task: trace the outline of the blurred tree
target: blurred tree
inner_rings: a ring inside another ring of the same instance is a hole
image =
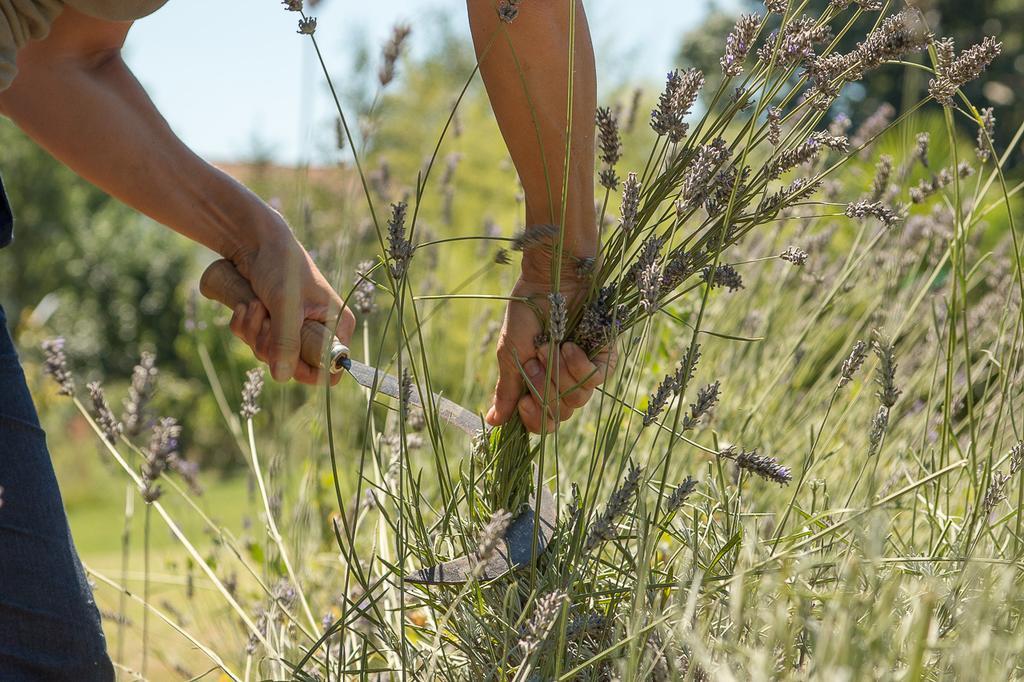
[[[137,360],[140,346],[155,351],[163,364],[174,363],[174,341],[183,319],[182,299],[174,295],[191,259],[193,248],[186,240],[160,228],[76,176],[5,122],[0,128],[0,148],[4,148],[4,175],[16,216],[16,238],[3,259],[17,266],[0,270],[0,299],[15,330],[44,301],[33,319],[65,334],[75,354],[90,358],[90,366],[110,376],[127,376]]]
[[[964,3],[959,0],[914,0],[908,3],[921,9],[931,30],[937,35],[954,37],[959,50],[975,44],[987,35],[997,36],[1003,43],[1003,53],[990,67],[981,79],[968,85],[965,92],[978,108],[994,106],[997,119],[996,146],[1000,151],[1009,143],[1024,117],[1024,33],[1019,28],[1024,22],[1024,3],[1019,0],[979,0]],[[718,85],[721,71],[718,61],[724,48],[724,40],[740,12],[764,11],[764,4],[757,0],[740,0],[740,11],[726,11],[713,4],[702,24],[683,37],[679,53],[681,63],[701,68],[709,77],[708,91]],[[850,87],[833,108],[849,115],[855,122],[871,114],[881,102],[888,102],[898,106],[905,96],[915,100],[918,94],[907,91],[927,88],[927,75],[912,69],[885,68],[873,72],[870,77]],[[857,27],[845,36],[838,49],[850,50],[871,26],[878,14],[865,12]],[[962,117],[956,117],[965,132],[973,137],[978,129]],[[827,4],[827,0],[810,0],[810,10],[818,11]],[[1020,147],[1010,162],[1015,166],[1024,160]],[[903,3],[889,3],[895,8]]]

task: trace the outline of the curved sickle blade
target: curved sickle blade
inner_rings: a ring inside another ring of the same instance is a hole
[[[509,525],[502,542],[489,560],[481,565],[475,554],[461,557],[436,566],[418,570],[405,577],[406,582],[425,585],[462,584],[473,578],[482,581],[494,580],[533,563],[534,559],[545,550],[555,530],[556,518],[555,500],[550,490],[542,486],[538,500],[537,492],[530,498],[527,508]],[[410,388],[409,403],[423,407],[425,397],[432,400],[439,418],[472,436],[484,426],[480,416],[442,396],[421,394],[418,387],[414,385]],[[348,360],[346,370],[362,386],[375,392],[394,398],[400,398],[401,386],[397,378],[358,361]],[[535,521],[538,517],[536,539],[534,533]]]
[[[530,499],[528,507],[509,525],[502,542],[489,560],[481,565],[474,553],[431,567],[418,570],[404,577],[406,582],[425,585],[462,584],[473,578],[474,569],[476,569],[476,580],[491,581],[532,564],[535,557],[544,551],[554,532],[556,520],[555,501],[551,492],[547,487],[541,487],[539,499],[536,494]],[[538,531],[536,538],[536,556],[534,552],[534,534],[535,516],[539,513]]]

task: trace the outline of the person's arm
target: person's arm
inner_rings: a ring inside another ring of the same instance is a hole
[[[524,188],[527,226],[552,225],[563,227],[561,279],[556,288],[576,303],[587,287],[576,274],[576,259],[596,257],[599,245],[594,201],[596,80],[594,53],[582,2],[575,2],[574,40],[570,40],[572,16],[568,2],[523,2],[517,17],[510,24],[499,19],[496,0],[467,0],[471,29],[483,79],[496,119]],[[592,359],[574,344],[566,343],[554,353],[555,365],[547,372],[549,347],[534,348],[534,340],[542,324],[526,304],[510,303],[497,349],[499,377],[487,422],[493,425],[504,423],[517,409],[526,427],[538,433],[542,422],[541,401],[525,389],[520,364],[549,406],[546,424],[549,431],[583,405],[604,378],[613,359],[605,352]],[[548,293],[555,290],[550,246],[529,248],[523,255],[522,275],[512,295],[531,298],[546,310]],[[570,45],[573,53],[571,135],[567,135],[569,122]],[[577,384],[583,385],[558,399],[553,397]],[[570,152],[566,175],[567,141]]]
[[[342,302],[293,235],[283,218],[244,186],[196,156],[175,135],[121,58],[120,50],[131,23],[101,21],[67,8],[56,20],[47,39],[27,45],[18,55],[19,74],[10,88],[0,94],[0,112],[9,117],[44,148],[87,180],[157,221],[229,258],[249,281],[261,301],[235,311],[231,326],[233,332],[249,344],[260,359],[269,363],[275,380],[295,379],[314,384],[319,373],[299,359],[299,329],[304,318],[335,321]],[[336,330],[345,343],[355,325],[351,312],[345,311]]]

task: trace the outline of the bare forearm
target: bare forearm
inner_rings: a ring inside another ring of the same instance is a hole
[[[470,23],[484,82],[498,123],[525,189],[527,224],[564,224],[565,254],[581,257],[594,256],[598,247],[594,201],[594,113],[596,106],[596,80],[593,48],[581,1],[576,3],[574,27],[568,2],[524,3],[518,17],[510,25],[498,20],[494,0],[468,0]],[[569,166],[566,174],[566,142],[569,146]],[[571,81],[572,117],[568,118]],[[572,69],[570,75],[570,43],[572,47]]]
[[[262,238],[282,229],[284,223],[253,193],[194,154],[177,138],[118,54],[94,63],[56,59],[52,64],[32,65],[2,97],[2,111],[59,160],[96,185],[159,222],[224,255],[235,258]]]

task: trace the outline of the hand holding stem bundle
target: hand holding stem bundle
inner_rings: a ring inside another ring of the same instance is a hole
[[[490,425],[504,424],[516,411],[529,432],[551,431],[587,401],[615,359],[605,351],[591,359],[575,344],[565,343],[553,351],[547,344],[534,345],[547,323],[550,293],[561,292],[569,309],[582,303],[588,292],[587,280],[577,273],[573,262],[597,256],[598,240],[594,202],[596,79],[594,54],[582,2],[538,4],[507,23],[495,13],[493,0],[468,0],[470,23],[483,80],[497,121],[521,181],[526,201],[526,226],[561,225],[559,232],[551,239],[524,249],[522,274],[511,294],[521,299],[509,303],[497,348],[499,376],[492,404],[486,418]]]

